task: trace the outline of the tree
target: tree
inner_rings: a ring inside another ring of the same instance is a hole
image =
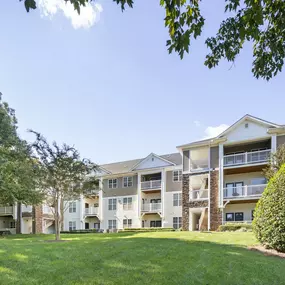
[[[229,12],[231,16],[222,21],[219,29],[214,37],[210,37],[204,42],[210,51],[207,56],[204,64],[210,69],[218,65],[221,60],[225,59],[233,63],[246,42],[253,43],[253,56],[252,71],[256,79],[260,77],[269,80],[279,72],[281,72],[284,62],[285,52],[285,2],[281,0],[271,1],[273,0],[226,0],[225,9],[225,13]],[[201,13],[199,0],[160,0],[160,4],[165,10],[166,15],[164,21],[169,33],[169,39],[167,43],[169,54],[173,51],[177,52],[182,59],[185,52],[189,52],[191,41],[201,35],[205,20]],[[80,7],[93,0],[64,0],[73,4],[75,9],[80,13]],[[120,5],[123,11],[127,6],[133,8],[134,0],[112,0]],[[26,10],[36,9],[36,0],[24,0]]]
[[[285,163],[285,144],[282,144],[282,145],[278,147],[277,151],[271,155],[271,158],[267,167],[265,168],[264,173],[264,174],[268,181],[269,180],[274,176]]]
[[[30,130],[31,133],[35,134],[36,138],[35,142],[32,143],[32,147],[34,151],[35,157],[39,164],[40,172],[40,181],[39,186],[41,190],[45,195],[45,201],[49,206],[54,207],[55,231],[55,239],[60,241],[60,233],[63,214],[67,207],[69,201],[73,201],[79,199],[80,195],[87,191],[95,189],[98,185],[99,181],[96,177],[98,166],[87,159],[81,159],[78,151],[73,147],[64,144],[60,147],[55,141],[50,145],[44,137],[40,133]]]
[[[5,205],[9,205],[17,203],[32,204],[36,204],[40,202],[43,197],[37,187],[38,168],[37,163],[32,157],[30,148],[26,141],[20,139],[17,133],[17,120],[15,116],[15,112],[7,103],[2,101],[2,95],[0,92],[0,204]]]
[[[269,248],[275,249],[279,251],[285,252],[285,163],[278,171],[270,180],[268,185],[257,204],[255,211],[253,225],[253,229],[256,236],[259,241],[264,245]]]

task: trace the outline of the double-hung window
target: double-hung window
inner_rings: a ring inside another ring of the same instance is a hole
[[[108,200],[108,210],[116,210],[117,208],[117,199],[112,199],[112,198]]]
[[[237,212],[233,213],[226,213],[226,220],[227,222],[240,221],[244,221],[244,213],[242,212]]]
[[[182,217],[173,217],[173,227],[174,229],[178,229],[182,227]]]
[[[132,197],[125,197],[127,198],[123,198],[123,209],[126,210],[131,210],[132,208]]]
[[[125,188],[134,186],[133,185],[133,177],[123,177],[123,187]]]
[[[69,213],[75,213],[76,211],[76,202],[69,202]]]
[[[123,222],[123,228],[131,228],[132,226],[132,219],[124,219]]]
[[[182,170],[174,170],[173,173],[173,182],[178,182],[182,181]]]
[[[76,221],[69,221],[69,231],[77,230],[76,229]]]
[[[116,179],[109,179],[108,182],[108,188],[111,189],[117,188],[118,184],[118,180]]]
[[[181,206],[182,204],[182,193],[177,193],[173,194],[173,206]]]
[[[117,221],[115,220],[108,220],[108,229],[116,229],[117,227]]]

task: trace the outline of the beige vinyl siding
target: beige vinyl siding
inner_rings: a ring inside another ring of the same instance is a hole
[[[281,136],[277,136],[277,148],[283,144],[285,144],[285,135]]]
[[[178,191],[182,191],[182,182],[173,182],[173,171],[167,171],[166,174],[166,192]]]
[[[110,179],[104,179],[103,182],[103,197],[123,196],[134,195],[138,194],[137,193],[137,189],[138,179],[137,174],[136,176],[132,176],[133,178],[133,186],[131,187],[123,187],[123,177],[114,177],[118,179],[118,187],[113,189],[109,189],[108,186],[108,180]],[[129,175],[124,175],[127,176]]]
[[[210,168],[213,168],[214,169],[219,167],[219,147],[217,146],[213,147],[211,147],[210,150]]]
[[[226,175],[224,178],[224,188],[225,188],[227,183],[239,182],[243,182],[245,186],[246,185],[252,185],[251,180],[255,178],[264,178],[264,176],[262,172],[253,172],[249,173],[235,174],[230,175]]]

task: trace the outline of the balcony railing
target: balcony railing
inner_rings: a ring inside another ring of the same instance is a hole
[[[251,164],[258,163],[267,162],[270,157],[271,150],[269,149],[267,150],[258,151],[239,153],[238,154],[226,155],[224,157],[224,166],[233,166],[238,165]]]
[[[208,161],[208,160],[203,159],[201,160],[191,160],[191,171],[201,171],[209,168]]]
[[[43,208],[43,214],[48,214],[53,215],[54,211],[54,208],[46,205],[44,205]]]
[[[142,204],[142,208],[141,211],[144,212],[160,212],[162,208],[162,204],[160,203],[149,203],[147,204]]]
[[[97,195],[95,196],[99,195],[99,189],[95,189],[91,190],[87,190],[83,193],[86,195],[92,195],[90,196]]]
[[[85,215],[98,215],[99,213],[99,208],[97,207],[91,207],[89,208],[85,208]]]
[[[262,184],[260,185],[249,185],[236,187],[232,187],[224,188],[224,198],[236,199],[250,197],[257,197],[261,196],[263,192],[266,187],[266,184]]]
[[[32,212],[32,206],[28,206],[22,205],[22,212],[30,212],[28,213]]]
[[[201,190],[191,190],[189,193],[189,199],[192,200],[204,200],[208,199],[209,193],[208,189],[203,189]]]
[[[0,207],[0,215],[7,215],[11,214],[12,216],[13,212],[13,206],[9,206],[5,207]]]
[[[161,189],[161,180],[150,180],[152,181],[147,181],[141,182],[141,189],[144,190],[160,189]]]

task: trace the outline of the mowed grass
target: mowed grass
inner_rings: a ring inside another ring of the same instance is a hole
[[[63,239],[69,242],[55,243],[45,242],[54,236],[12,236],[0,239],[0,284],[15,284],[19,285],[44,284],[100,284],[105,285],[152,284],[188,284],[251,284],[264,284],[268,285],[279,284],[285,284],[285,260],[277,257],[266,257],[260,253],[247,250],[246,247],[256,243],[252,233],[202,233],[180,232],[159,232],[155,233],[63,235]]]

